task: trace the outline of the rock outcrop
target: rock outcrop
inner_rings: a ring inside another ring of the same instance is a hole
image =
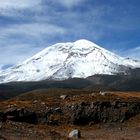
[[[94,101],[88,101],[72,102],[59,107],[59,106],[48,107],[44,105],[42,106],[45,107],[41,110],[34,110],[34,111],[28,108],[11,108],[2,112],[0,112],[0,120],[1,122],[5,122],[7,120],[19,122],[34,123],[32,124],[39,123],[45,123],[51,125],[56,125],[69,123],[70,124],[83,125],[91,123],[100,123],[123,122],[136,115],[140,113],[140,100],[124,101],[117,99],[116,100]]]

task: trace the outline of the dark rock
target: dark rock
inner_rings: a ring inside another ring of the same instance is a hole
[[[37,118],[36,113],[30,110],[27,110],[23,108],[19,109],[9,110],[5,112],[6,118],[8,120],[14,121],[17,122],[22,122],[33,123],[33,124],[37,122]]]
[[[65,110],[65,114],[66,114],[70,117],[69,122],[73,124],[80,125],[78,124],[83,125],[88,124],[91,122],[97,123],[104,122],[102,123],[113,122],[123,122],[128,119],[140,113],[140,103],[130,102],[132,103],[122,102],[116,102],[112,104],[110,101],[101,101],[99,102],[91,102],[91,104],[84,103],[80,104],[71,105],[71,109],[70,107]]]
[[[1,121],[0,123],[0,128],[1,130],[3,125]]]
[[[0,140],[7,140],[7,139],[0,135]]]
[[[0,122],[5,122],[6,120],[6,115],[2,112],[0,112]]]

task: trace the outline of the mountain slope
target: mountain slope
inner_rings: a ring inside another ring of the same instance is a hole
[[[110,75],[120,73],[127,73],[125,72],[129,70],[129,68],[133,68],[140,67],[140,61],[130,60],[132,59],[126,59],[112,53],[89,41],[85,40],[78,40],[78,41],[71,43],[73,42],[65,43],[59,43],[49,47],[32,57],[28,59],[19,65],[16,66],[11,69],[4,71],[0,73],[0,83],[4,83],[14,81],[38,81],[46,79],[54,79],[61,80],[75,77],[84,78],[96,74],[108,74]]]
[[[26,92],[41,94],[39,93],[49,94],[50,96],[50,93],[48,93],[48,90],[53,90],[53,92],[51,92],[51,96],[52,95],[59,93],[61,95],[65,94],[60,91],[64,90],[68,92],[70,90],[81,90],[81,94],[82,93],[85,91],[91,92],[96,91],[140,91],[140,68],[138,69],[130,69],[129,74],[127,75],[95,75],[82,79],[84,78],[74,78],[60,81],[48,80],[41,81],[35,82],[15,82],[0,84],[0,100],[3,99],[8,99],[17,96],[21,94],[28,93]],[[75,95],[75,91],[73,91],[74,93]]]

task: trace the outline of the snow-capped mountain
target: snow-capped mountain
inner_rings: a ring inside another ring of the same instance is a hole
[[[128,59],[123,58],[115,54],[110,52],[99,46],[87,40],[79,40],[75,42],[61,43],[59,43],[52,46],[48,47],[34,56],[28,59],[22,63],[12,68],[5,71],[0,72],[0,83],[5,83],[13,81],[37,81],[47,79],[54,79],[61,80],[74,77],[85,78],[92,75],[97,74],[110,74],[125,73],[129,68],[133,68],[140,67],[140,61],[139,61]]]

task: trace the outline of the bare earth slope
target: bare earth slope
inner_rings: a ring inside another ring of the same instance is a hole
[[[0,102],[0,122],[1,120],[0,135],[1,135],[9,140],[19,140],[17,139],[28,140],[32,139],[35,140],[68,140],[68,135],[71,130],[75,128],[80,129],[82,137],[81,140],[139,140],[140,134],[140,92],[115,92],[97,93],[73,90],[72,90],[67,93],[64,89],[63,92],[58,92],[57,90],[51,91],[50,89],[50,94],[39,93],[39,91],[36,93],[28,93],[12,99],[3,101]],[[60,98],[61,93],[69,95],[64,99]]]

